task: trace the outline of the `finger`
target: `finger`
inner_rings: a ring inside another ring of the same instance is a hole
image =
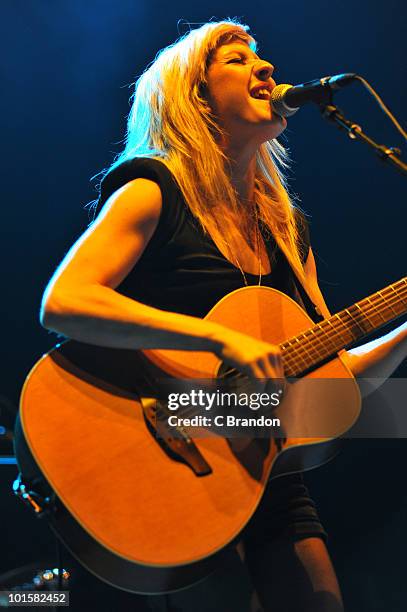
[[[259,363],[252,363],[252,378],[251,376],[252,385],[254,385],[253,390],[254,392],[261,393],[265,392],[267,384],[267,378],[264,373],[263,369]]]
[[[252,366],[253,378],[257,380],[262,380],[267,377],[266,376],[264,371],[264,367],[262,366],[261,362],[256,362],[252,364]]]
[[[267,364],[265,366],[265,372],[267,372],[267,376],[268,380],[267,389],[271,392],[276,391],[280,391],[284,388],[285,384],[285,379],[283,370],[282,365],[276,368],[274,364],[267,360]]]
[[[269,379],[274,379],[276,376],[276,371],[271,362],[269,358],[270,357],[265,356],[260,362],[259,365],[262,371],[262,378]]]
[[[275,379],[275,372],[268,359],[264,358],[263,360],[259,360],[257,363],[258,372],[257,377],[258,383],[258,387],[257,391],[261,393],[265,393],[271,380],[272,387]]]
[[[275,377],[279,378],[283,378],[284,376],[284,370],[282,358],[280,353],[276,353],[270,353],[269,356],[269,361],[275,373]]]
[[[258,362],[263,371],[264,377],[271,379],[276,378],[280,378],[283,374],[282,364],[281,364],[279,359],[273,354],[267,354]]]

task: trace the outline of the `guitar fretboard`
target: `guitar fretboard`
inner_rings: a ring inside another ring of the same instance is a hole
[[[335,356],[341,350],[350,346],[373,331],[401,316],[407,312],[407,276],[398,281],[330,317],[299,335],[286,341],[280,345],[283,359],[285,373],[286,377],[297,377]]]

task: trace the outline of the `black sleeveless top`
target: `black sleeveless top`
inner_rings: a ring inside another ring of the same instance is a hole
[[[204,232],[186,204],[175,179],[165,164],[157,160],[146,158],[134,158],[123,163],[112,170],[102,180],[100,197],[96,208],[95,215],[113,193],[128,182],[137,178],[150,179],[158,184],[162,194],[162,210],[156,230],[136,265],[116,290],[122,294],[148,305],[164,310],[200,317],[204,317],[217,302],[227,294],[245,285],[241,271],[223,256],[210,237]],[[271,274],[262,275],[261,284],[277,289],[295,300],[316,320],[314,308],[291,269],[285,257],[269,233],[262,231],[271,266]],[[298,214],[302,257],[305,262],[310,244],[307,224],[302,214]],[[245,272],[248,285],[258,285],[259,276]]]

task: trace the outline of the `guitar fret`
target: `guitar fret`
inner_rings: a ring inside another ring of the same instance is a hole
[[[338,312],[335,316],[335,317],[340,323],[344,328],[347,331],[351,334],[352,338],[353,341],[355,337],[352,333],[352,332],[345,323],[342,319]]]
[[[371,331],[378,328],[407,311],[407,277],[360,301],[325,320],[280,345],[284,352],[284,364],[287,375],[296,376],[317,365],[366,335]]]
[[[354,306],[358,309],[362,318],[362,320],[367,320],[367,321],[371,326],[373,330],[376,326],[374,322],[373,325],[370,322],[370,318],[367,312],[367,310],[362,310],[361,305],[360,307],[359,303],[356,303]],[[367,297],[365,301],[368,301],[368,303],[371,303],[369,299]],[[377,309],[374,305],[373,308],[373,309]]]
[[[328,342],[332,346],[335,351],[337,345],[335,340],[336,340],[337,333],[331,323],[331,329],[334,329],[334,336],[336,337],[331,337],[328,333],[327,334],[323,328],[323,324],[326,322],[324,321],[319,324],[319,328],[321,331],[323,335],[322,339],[325,344],[325,348],[327,348],[326,345]]]
[[[353,341],[354,341],[355,337],[351,329],[345,323],[342,319],[339,313],[333,316],[338,320],[340,324],[343,328],[341,332],[338,330],[337,334],[339,334],[338,339],[338,344],[336,347],[336,353],[338,349],[339,350],[342,339],[344,336],[346,339],[346,343],[343,344],[348,344]],[[332,324],[331,322],[332,319],[327,321],[332,325],[333,329],[335,329],[332,321]]]
[[[384,317],[380,309],[375,306],[372,303],[372,300],[369,298],[366,299],[370,302],[368,303],[373,305],[373,307],[376,311],[381,319],[385,322],[387,322],[387,321],[386,317]],[[386,300],[383,296],[379,290],[378,294],[381,298],[383,302],[386,302]]]
[[[396,303],[396,307],[398,304],[401,308],[402,309],[398,312],[392,308],[393,312],[395,312],[397,315],[404,310],[403,306],[397,301]],[[398,293],[398,292],[392,285],[391,288],[398,299],[400,299]],[[403,300],[402,300],[403,302],[405,301]]]
[[[354,316],[350,313],[349,309],[345,309],[344,312],[346,312],[350,318],[353,324],[354,322],[356,325],[361,331],[364,334],[366,330],[365,330],[363,326],[359,324],[359,323]]]
[[[407,289],[407,279],[403,279],[403,283],[405,287],[403,288]],[[407,296],[406,294],[405,299],[402,299],[403,303],[407,306]]]
[[[308,355],[310,352],[309,347],[315,354],[315,356],[311,355],[312,359],[310,366],[314,362],[315,358],[320,359],[325,357],[324,352],[321,353],[321,344],[320,340],[316,335],[314,329],[311,328],[302,334],[302,335],[306,341]],[[307,339],[307,332],[310,335]]]
[[[308,368],[308,364],[305,358],[299,355],[298,354],[298,347],[295,347],[294,349],[297,354],[298,358],[303,361],[304,365],[306,370]],[[298,337],[296,337],[295,340],[298,344],[300,348],[301,350],[302,348],[302,346]]]
[[[390,310],[397,315],[398,314],[396,310],[393,307],[391,303],[389,303],[389,299],[383,296],[381,291],[378,292],[382,299],[383,299],[388,310]],[[394,293],[394,289],[392,287],[392,289]],[[387,319],[386,320],[387,322]]]
[[[304,365],[298,364],[298,359],[303,362],[304,360],[299,353],[298,349],[293,343],[294,340],[297,341],[297,337],[284,343],[283,350],[285,351],[285,355],[283,352],[283,359],[285,374],[288,376],[296,376],[297,373],[308,368],[305,362],[304,362],[306,367],[304,369]],[[292,361],[294,363],[289,363]],[[298,369],[298,365],[300,366]]]

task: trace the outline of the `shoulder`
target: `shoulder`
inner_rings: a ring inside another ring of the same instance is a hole
[[[160,217],[162,209],[162,195],[159,186],[153,181],[146,179],[140,177],[125,183],[124,185],[113,191],[112,195],[108,197],[101,209],[96,221],[98,225],[106,221],[117,226],[121,225],[141,229],[144,227],[156,227]]]
[[[148,248],[148,254],[168,244],[184,219],[185,213],[185,203],[180,189],[172,173],[165,163],[157,159],[140,157],[127,160],[113,167],[106,174],[101,182],[100,197],[94,210],[93,218],[95,222],[113,221],[119,223],[123,223],[139,232],[151,236]]]
[[[150,185],[149,192],[157,192],[157,185],[161,194],[161,199],[163,204],[170,200],[176,198],[179,192],[177,184],[174,177],[166,164],[156,159],[148,158],[132,158],[112,167],[105,175],[101,181],[100,190],[100,195],[93,211],[93,218],[95,218],[109,198],[114,194],[125,191],[129,191],[129,195],[134,195],[134,182],[137,179],[144,179],[144,181],[137,181],[139,187],[143,183],[152,182],[156,185]],[[145,184],[144,190],[148,189]],[[127,186],[125,190],[122,189]]]

